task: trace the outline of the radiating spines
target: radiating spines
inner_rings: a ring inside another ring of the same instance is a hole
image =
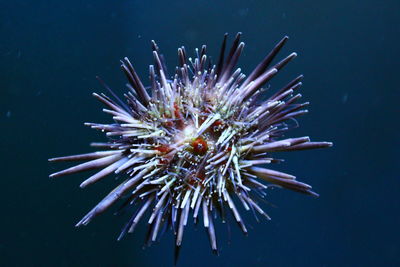
[[[150,97],[147,92],[143,84],[132,65],[127,57],[126,56],[122,62],[121,60],[121,68],[124,72],[130,84],[132,89],[136,92],[139,97],[139,101],[145,106],[147,106],[149,101],[150,101]]]
[[[109,155],[107,153],[100,153],[95,156],[95,153],[86,154],[66,157],[56,158],[51,159],[48,161],[61,161],[76,160],[96,158],[81,164],[69,168],[62,171],[57,172],[50,175],[50,178],[58,177],[61,176],[75,173],[84,171],[91,170],[107,166],[114,163],[124,157],[122,152],[113,153]],[[94,155],[90,157],[87,155]]]
[[[271,51],[256,67],[251,73],[245,81],[243,82],[242,87],[248,86],[248,82],[249,83],[257,78],[263,73],[265,72],[268,67],[282,48],[289,38],[288,36],[285,36]]]
[[[83,154],[68,156],[59,157],[55,158],[51,158],[47,161],[53,162],[62,161],[74,161],[87,160],[91,160],[100,158],[116,154],[117,153],[115,150],[111,150],[109,151],[99,151]]]
[[[272,164],[283,161],[274,157],[276,152],[330,147],[330,142],[312,142],[308,136],[284,139],[283,134],[297,124],[295,118],[305,113],[308,102],[300,103],[301,94],[297,92],[301,86],[302,75],[275,92],[265,85],[296,56],[296,52],[274,63],[276,56],[288,39],[284,37],[247,78],[236,65],[245,46],[238,32],[226,55],[227,34],[225,34],[217,64],[213,65],[206,53],[206,45],[195,51],[195,57],[189,58],[183,46],[178,49],[178,66],[173,77],[168,75],[165,60],[156,43],[152,41],[154,64],[149,67],[149,88],[145,87],[127,57],[121,61],[121,68],[127,78],[129,91],[125,94],[126,104],[101,80],[100,81],[113,97],[108,97],[104,94],[92,94],[105,105],[104,112],[111,115],[114,122],[109,124],[85,123],[89,127],[104,132],[109,142],[91,144],[104,151],[51,159],[49,161],[87,161],[51,175],[55,177],[95,169],[99,170],[81,183],[81,188],[91,185],[112,174],[119,177],[119,185],[106,196],[78,222],[77,226],[86,225],[98,215],[119,201],[123,202],[119,210],[132,211],[131,217],[123,228],[118,239],[133,231],[141,220],[148,223],[146,246],[159,239],[168,227],[175,235],[176,256],[184,240],[184,231],[191,218],[196,222],[201,218],[213,251],[218,252],[217,236],[215,225],[219,217],[224,223],[230,213],[243,233],[247,234],[248,228],[243,219],[242,210],[253,213],[256,218],[260,215],[266,219],[270,219],[258,201],[266,196],[265,190],[269,186],[276,186],[311,195],[317,196],[309,185],[298,181],[294,175],[272,169]],[[261,96],[266,90],[270,97],[261,101]]]
[[[225,32],[222,44],[220,50],[219,57],[217,65],[216,72],[215,72],[218,77],[221,75],[222,70],[224,66],[224,62],[225,54],[226,45],[228,34],[226,33]]]

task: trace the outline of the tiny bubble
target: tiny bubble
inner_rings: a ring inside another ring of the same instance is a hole
[[[348,93],[345,93],[342,97],[342,103],[345,104],[347,102],[348,98]]]
[[[240,9],[239,12],[238,10],[239,16],[243,17],[248,15],[249,11],[249,8],[242,8],[244,9]]]

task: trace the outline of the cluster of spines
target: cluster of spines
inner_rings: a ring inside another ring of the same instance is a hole
[[[87,162],[50,175],[54,177],[99,168],[103,169],[82,182],[81,187],[94,183],[112,173],[120,175],[125,179],[84,217],[76,226],[86,225],[96,216],[107,209],[123,197],[127,198],[121,208],[137,206],[131,218],[123,229],[119,239],[126,233],[133,231],[146,212],[150,212],[147,243],[155,241],[161,232],[170,226],[175,234],[177,249],[181,246],[183,234],[191,209],[196,222],[201,211],[203,218],[203,223],[208,232],[212,250],[217,252],[217,246],[214,219],[217,213],[224,220],[226,208],[230,210],[243,232],[247,234],[247,229],[238,210],[234,197],[241,203],[245,210],[252,210],[270,219],[257,202],[257,197],[264,197],[267,186],[259,182],[259,178],[273,185],[316,196],[309,185],[296,181],[295,176],[258,166],[280,161],[271,157],[272,152],[319,148],[331,146],[329,142],[311,142],[308,137],[282,139],[283,133],[290,128],[286,122],[308,111],[303,109],[308,103],[297,104],[301,94],[292,95],[301,85],[301,75],[260,104],[257,97],[265,90],[261,87],[278,73],[296,54],[292,54],[269,68],[269,66],[288,38],[283,38],[247,78],[240,70],[235,68],[244,46],[238,33],[226,58],[225,51],[227,36],[225,34],[217,66],[212,66],[207,59],[205,46],[196,51],[195,59],[188,59],[184,47],[178,49],[179,66],[171,80],[167,79],[165,63],[156,44],[152,42],[155,65],[150,66],[150,95],[127,58],[122,61],[121,67],[127,77],[129,92],[125,94],[126,102],[122,101],[106,86],[114,97],[115,101],[103,94],[94,96],[108,107],[104,111],[112,115],[115,123],[109,124],[87,123],[92,128],[105,131],[110,140],[106,143],[94,143],[95,147],[103,147],[104,151],[80,155],[50,159],[56,161],[89,160]]]

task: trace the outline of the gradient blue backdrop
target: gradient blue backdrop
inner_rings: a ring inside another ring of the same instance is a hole
[[[177,63],[176,48],[184,44],[190,52],[206,43],[212,55],[216,55],[224,33],[242,32],[246,46],[240,65],[247,74],[285,34],[291,37],[281,57],[295,51],[300,55],[271,83],[274,89],[302,72],[305,76],[302,92],[304,99],[311,102],[310,115],[300,118],[301,128],[293,131],[292,135],[309,135],[315,140],[333,141],[335,145],[331,149],[292,153],[281,155],[288,160],[276,168],[295,174],[303,181],[312,184],[321,197],[316,199],[283,190],[269,191],[269,200],[278,207],[266,207],[273,221],[256,223],[251,216],[246,216],[251,231],[246,238],[234,226],[229,244],[225,226],[218,226],[221,255],[217,257],[211,254],[204,230],[191,227],[185,233],[179,266],[393,266],[400,265],[399,227],[400,220],[399,183],[399,68],[400,4],[399,0],[373,1],[292,1],[286,0],[214,1],[199,0],[195,1],[54,1],[2,0],[0,4],[0,148],[1,175],[0,266],[171,266],[173,262],[173,238],[167,234],[160,243],[145,250],[141,249],[146,227],[141,226],[135,234],[120,242],[115,240],[126,218],[113,216],[108,212],[83,229],[75,229],[74,224],[115,184],[112,178],[84,190],[78,188],[84,176],[78,175],[52,180],[47,175],[66,166],[46,163],[49,157],[90,151],[89,142],[102,140],[102,135],[83,126],[85,121],[106,122],[110,119],[100,111],[102,107],[90,94],[103,91],[95,79],[98,74],[119,93],[123,93],[125,81],[119,69],[119,59],[128,55],[145,81],[151,60],[150,39],[156,39],[171,69]]]

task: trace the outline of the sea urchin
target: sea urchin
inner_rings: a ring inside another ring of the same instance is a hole
[[[184,230],[190,216],[196,221],[200,213],[209,236],[212,250],[217,252],[217,245],[214,220],[219,217],[223,222],[228,213],[232,214],[243,232],[248,233],[239,211],[239,206],[270,218],[259,205],[257,199],[264,197],[267,186],[273,185],[316,196],[309,185],[296,181],[295,176],[264,167],[281,160],[273,158],[274,152],[320,148],[332,146],[330,142],[311,142],[308,136],[283,139],[283,133],[290,128],[295,117],[307,113],[304,108],[308,103],[296,103],[302,96],[294,92],[301,86],[301,75],[263,101],[259,97],[266,89],[261,87],[271,79],[290,61],[297,56],[295,52],[270,67],[273,60],[288,38],[284,37],[247,78],[236,65],[244,47],[238,33],[228,54],[224,57],[227,35],[224,36],[218,63],[212,66],[206,55],[206,45],[197,51],[194,59],[187,57],[184,47],[178,49],[179,66],[169,81],[164,61],[156,44],[152,42],[155,65],[150,65],[150,88],[145,87],[127,57],[122,62],[121,67],[128,79],[126,101],[122,101],[107,87],[114,99],[94,93],[93,95],[107,107],[103,111],[112,115],[114,122],[109,124],[84,123],[92,128],[106,132],[109,141],[102,143],[92,143],[102,151],[85,154],[50,159],[50,161],[88,161],[49,176],[55,177],[98,168],[103,168],[80,184],[82,188],[94,183],[111,174],[119,175],[121,182],[86,215],[76,225],[86,225],[95,217],[120,200],[125,199],[121,208],[131,208],[133,213],[118,239],[133,231],[147,211],[149,230],[147,242],[152,243],[168,226],[174,232],[177,249],[181,246]]]

